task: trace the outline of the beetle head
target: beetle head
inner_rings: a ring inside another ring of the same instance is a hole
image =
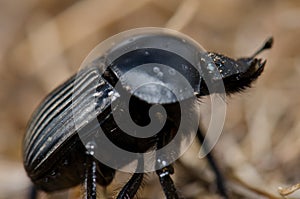
[[[214,71],[209,77],[212,82],[223,81],[226,93],[229,94],[244,90],[245,88],[250,87],[251,83],[260,76],[264,69],[265,63],[266,65],[266,60],[255,58],[255,56],[264,50],[272,47],[273,39],[269,38],[259,50],[255,52],[253,56],[246,58],[240,58],[236,60],[230,58],[220,54],[216,53],[207,53],[208,56],[216,66],[214,66],[217,70],[217,72]],[[217,91],[211,91],[209,92],[207,88],[205,81],[201,87],[201,91],[202,95],[207,95],[212,92],[219,92]],[[210,73],[210,68],[208,62],[203,65],[208,66],[204,69],[208,72],[205,73]]]
[[[209,55],[213,60],[216,65],[218,72],[219,70],[219,75],[213,75],[213,81],[223,81],[226,93],[229,94],[241,91],[246,88],[250,86],[253,81],[263,72],[266,61],[261,59],[253,58],[242,58],[235,60],[232,59],[219,54],[209,53]]]

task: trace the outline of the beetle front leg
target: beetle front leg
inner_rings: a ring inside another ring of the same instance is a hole
[[[215,174],[217,187],[220,194],[225,198],[229,198],[228,196],[228,192],[226,187],[224,178],[218,166],[216,161],[211,153],[207,153],[206,157],[211,168]],[[207,152],[207,147],[208,146],[204,145],[204,136],[200,128],[198,128],[197,133],[197,137],[202,146],[205,152],[206,150]]]
[[[130,199],[134,197],[142,182],[143,178],[143,173],[134,173],[132,177],[131,178],[122,189],[119,194],[118,193],[117,199]]]
[[[138,190],[141,185],[143,178],[144,173],[134,173],[132,177],[131,178],[122,189],[119,194],[118,193],[117,199],[130,199],[134,197]],[[140,160],[138,164],[138,168],[143,168],[144,166],[143,161]]]
[[[163,189],[165,195],[167,199],[178,199],[179,197],[173,181],[170,175],[174,174],[174,169],[172,165],[168,165],[167,160],[166,162],[168,156],[172,153],[177,153],[177,151],[173,151],[166,154],[160,155],[156,154],[156,168],[160,168],[156,170],[156,172],[159,178],[160,183]],[[157,147],[160,148],[164,147],[170,138],[170,133],[166,133],[158,139],[157,143]],[[170,128],[165,131],[167,132],[171,132],[171,128]]]
[[[94,158],[91,154],[87,152],[86,159],[86,169],[84,185],[85,191],[85,199],[96,199],[97,197],[97,192],[96,188],[97,184],[96,177],[96,171],[97,167],[96,162]]]
[[[177,191],[175,187],[172,178],[169,176],[174,173],[174,169],[172,165],[170,165],[156,171],[157,175],[158,175],[159,179],[160,182],[164,192],[167,199],[178,199],[179,197],[177,193]]]

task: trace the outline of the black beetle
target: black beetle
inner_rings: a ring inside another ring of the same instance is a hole
[[[24,141],[23,153],[25,170],[37,189],[49,192],[70,188],[81,183],[85,184],[85,198],[96,198],[96,184],[103,186],[109,185],[114,177],[116,169],[137,160],[136,171],[120,192],[117,198],[132,198],[136,193],[143,179],[143,172],[137,171],[152,163],[133,157],[115,156],[111,151],[111,146],[102,141],[106,138],[115,145],[125,151],[141,154],[149,151],[162,149],[172,142],[179,130],[182,117],[187,115],[188,120],[193,120],[199,110],[195,108],[197,99],[211,93],[223,93],[230,94],[242,90],[250,85],[262,72],[266,61],[254,58],[258,53],[265,49],[271,48],[273,41],[271,37],[260,50],[252,56],[235,60],[217,53],[208,53],[202,50],[197,43],[185,36],[165,29],[155,28],[136,30],[123,33],[106,42],[90,59],[84,62],[85,67],[47,96],[34,113],[29,123]],[[168,151],[160,155],[154,155],[154,167],[167,198],[175,198],[179,197],[170,175],[175,173],[171,164],[175,159],[169,158],[180,155],[180,148]],[[143,127],[149,125],[155,119],[161,127],[153,135],[149,136],[129,125],[133,134],[129,134],[119,126],[128,116],[139,126]],[[221,176],[212,157],[208,154],[209,161],[216,174],[219,191],[224,197],[228,197]],[[148,115],[153,105],[163,105],[164,111],[154,111],[154,118]],[[204,139],[196,120],[197,129],[186,129],[195,133],[202,144]],[[187,132],[179,137],[179,142],[175,142],[175,146],[179,145],[180,140],[192,136]],[[126,107],[129,115],[124,114]],[[99,151],[101,160],[96,156]],[[179,108],[184,104],[185,110]]]

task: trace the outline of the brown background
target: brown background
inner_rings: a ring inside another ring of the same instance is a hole
[[[223,133],[214,152],[228,180],[228,185],[234,198],[281,198],[277,191],[277,187],[290,185],[300,182],[300,122],[300,91],[300,0],[248,0],[216,0],[212,1],[196,0],[181,1],[177,0],[123,0],[105,1],[81,0],[83,1],[69,0],[62,1],[54,0],[1,0],[0,6],[0,199],[11,198],[25,198],[30,183],[22,167],[22,140],[26,126],[32,112],[45,95],[71,75],[76,72],[81,62],[91,49],[104,39],[122,31],[137,27],[151,26],[168,27],[181,31],[196,40],[209,51],[216,51],[235,57],[251,55],[268,36],[273,35],[276,41],[273,49],[260,55],[268,59],[266,70],[252,88],[243,93],[227,98],[227,116]],[[197,159],[198,146],[196,144],[182,159],[182,165],[176,165],[177,175],[173,177],[184,196],[192,198],[219,198],[215,193],[215,187],[212,182],[213,176],[205,161]],[[155,198],[163,196],[156,177],[150,174],[144,188],[139,195],[143,197]],[[66,192],[49,196],[40,193],[40,198],[80,198],[80,188]],[[126,181],[126,177],[119,177],[109,189],[112,197]],[[294,193],[291,197],[300,198],[299,193]]]

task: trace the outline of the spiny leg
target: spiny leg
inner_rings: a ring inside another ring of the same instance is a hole
[[[159,176],[159,180],[164,192],[167,199],[178,199],[179,197],[177,193],[177,191],[174,185],[173,181],[170,176],[170,175],[174,173],[174,168],[171,166],[173,165],[170,165],[156,171],[157,175]]]
[[[97,197],[97,192],[96,188],[97,184],[96,179],[96,171],[97,167],[96,162],[92,154],[87,152],[86,159],[86,169],[84,186],[85,190],[85,199],[96,199]]]
[[[207,155],[206,157],[212,169],[215,174],[217,186],[220,194],[225,198],[229,198],[228,195],[228,193],[225,185],[225,181],[223,176],[221,172],[220,171],[219,167],[217,165],[216,161],[212,155],[211,153],[207,153]],[[207,152],[207,147],[209,147],[204,144],[204,137],[203,133],[202,133],[200,128],[198,128],[197,135],[198,138],[205,152],[206,150]]]
[[[141,185],[143,178],[144,173],[134,173],[132,177],[131,178],[122,189],[119,194],[118,193],[117,199],[130,199],[134,197],[138,190]],[[143,162],[141,159],[138,164],[138,168],[143,168],[144,166]]]

